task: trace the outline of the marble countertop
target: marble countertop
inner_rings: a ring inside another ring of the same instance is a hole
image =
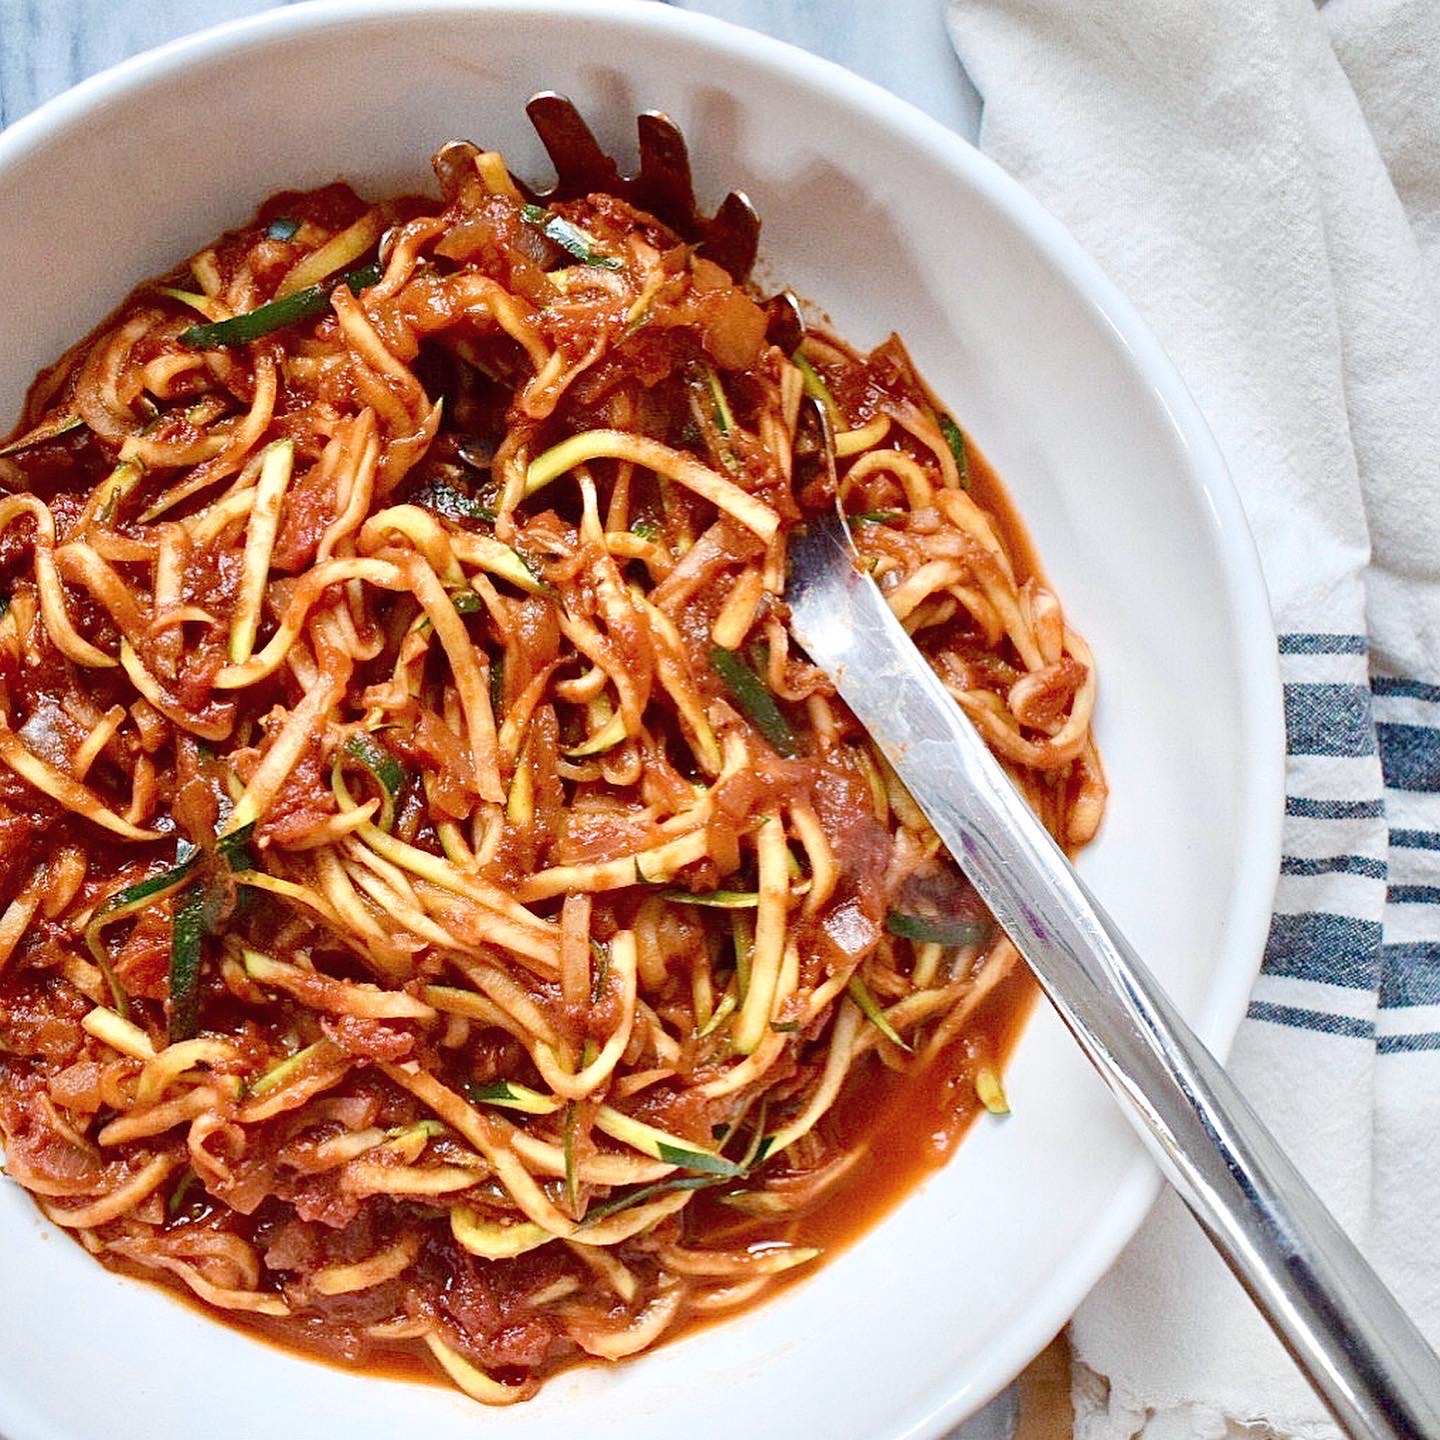
[[[944,0],[887,0],[883,3],[857,3],[853,0],[667,0],[680,8],[707,13],[772,35],[840,63],[893,91],[973,140],[978,128],[979,102],[949,44],[943,22]],[[0,0],[0,127],[11,124],[39,104],[82,79],[133,54],[213,24],[277,8],[276,0]]]

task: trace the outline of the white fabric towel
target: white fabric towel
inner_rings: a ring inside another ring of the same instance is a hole
[[[1177,364],[1224,449],[1259,544],[1279,634],[1289,746],[1284,854],[1271,933],[1231,1071],[1433,1341],[1440,1341],[1440,536],[1440,4],[1426,0],[1132,0],[950,0],[950,32],[984,103],[980,145],[1061,217],[1142,310]],[[1333,1437],[1337,1430],[1177,1201],[1166,1194],[1136,1240],[1074,1319],[1079,1440],[1217,1440],[1231,1436]]]

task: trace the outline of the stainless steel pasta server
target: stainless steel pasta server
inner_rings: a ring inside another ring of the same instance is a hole
[[[1043,989],[1124,1109],[1161,1168],[1345,1430],[1359,1440],[1436,1440],[1440,1435],[1440,1360],[1164,992],[1035,816],[894,616],[876,585],[860,570],[843,521],[829,517],[791,538],[790,630],[880,747],[961,867],[1034,971]]]

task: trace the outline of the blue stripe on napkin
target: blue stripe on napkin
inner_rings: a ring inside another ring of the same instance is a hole
[[[1380,922],[1327,913],[1308,912],[1296,915],[1274,914],[1262,964],[1262,973],[1291,977],[1350,988],[1375,989],[1379,983],[1382,930]]]
[[[1388,1034],[1377,1038],[1376,1049],[1379,1055],[1386,1055],[1430,1051],[1440,1049],[1440,1033],[1434,1031],[1411,1034]]]
[[[1361,756],[1375,753],[1376,739],[1369,688],[1361,684],[1300,683],[1284,685],[1284,701],[1288,752],[1293,755],[1341,756]]]
[[[1286,816],[1321,819],[1340,819],[1373,818],[1384,815],[1385,809],[1383,800],[1319,800],[1306,797],[1287,797],[1285,809]]]
[[[1400,696],[1440,703],[1440,686],[1419,681],[1390,676],[1376,676],[1371,681],[1372,691],[1375,696]]]
[[[1383,1056],[1440,1050],[1440,684],[1429,678],[1369,674],[1370,654],[1363,634],[1294,631],[1279,637],[1289,755],[1300,760],[1290,766],[1285,807],[1286,825],[1276,904],[1256,992],[1247,1013],[1252,1020],[1371,1045]]]
[[[1370,878],[1383,880],[1387,878],[1388,868],[1385,862],[1368,856],[1347,854],[1316,858],[1282,857],[1281,874],[1310,876],[1343,873],[1360,875]]]
[[[1248,1018],[1326,1034],[1371,1040],[1375,1039],[1375,1023],[1371,1020],[1297,1007],[1252,1001],[1247,1010]]]
[[[1434,942],[1391,943],[1384,947],[1380,1004],[1386,1008],[1399,1008],[1440,1004],[1440,943]]]
[[[1429,792],[1440,792],[1440,731],[1434,727],[1411,724],[1383,723],[1376,727],[1386,787],[1398,790]]]
[[[1347,654],[1362,655],[1368,653],[1367,639],[1364,635],[1327,633],[1288,633],[1278,636],[1278,647],[1280,655],[1299,654]]]
[[[1416,885],[1390,885],[1387,894],[1387,901],[1392,904],[1440,904],[1440,886],[1415,884]]]

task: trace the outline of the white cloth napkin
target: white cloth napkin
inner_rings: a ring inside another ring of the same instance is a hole
[[[1431,1338],[1440,1341],[1440,4],[1428,0],[1186,0],[950,0],[950,32],[984,103],[980,145],[1063,219],[1144,313],[1177,364],[1223,447],[1259,544],[1279,634],[1289,745],[1284,853],[1269,944],[1230,1063],[1235,1076]],[[1171,1194],[1074,1319],[1077,1433],[1084,1440],[1334,1436],[1339,1432]]]

